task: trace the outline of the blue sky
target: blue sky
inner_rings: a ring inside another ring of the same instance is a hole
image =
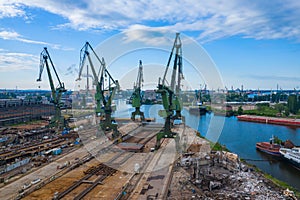
[[[183,56],[192,58],[194,52],[188,48],[184,38],[189,38],[204,48],[196,54],[210,57],[212,62],[207,64],[186,59],[184,63],[184,71],[186,80],[190,88],[194,88],[209,82],[214,82],[214,77],[218,75],[224,84],[212,87],[240,88],[242,84],[245,89],[276,89],[277,83],[281,89],[300,89],[300,2],[293,0],[280,1],[240,0],[225,1],[227,0],[208,1],[200,0],[170,1],[166,4],[161,1],[134,1],[112,0],[108,1],[92,0],[83,0],[77,1],[63,0],[59,1],[53,0],[8,0],[0,2],[0,88],[34,89],[39,87],[45,89],[49,88],[45,70],[42,83],[36,83],[39,67],[39,56],[44,46],[48,47],[49,52],[62,81],[66,84],[67,90],[76,88],[77,69],[79,64],[79,51],[87,40],[94,46],[99,48],[99,54],[105,58],[114,78],[121,80],[121,88],[130,88],[135,80],[138,60],[142,59],[146,72],[144,76],[147,82],[154,87],[168,59],[167,49],[171,48],[173,40],[163,40],[159,33],[169,37],[168,33],[181,32],[183,39]],[[135,49],[139,44],[141,48],[150,46],[153,50],[136,51],[130,52],[113,59],[107,58],[119,48],[129,48],[124,38],[135,44]],[[193,71],[193,66],[203,65],[197,77]],[[213,67],[217,68],[209,72],[211,76],[202,71]],[[165,49],[165,54],[157,49]],[[150,74],[155,70],[158,74]]]

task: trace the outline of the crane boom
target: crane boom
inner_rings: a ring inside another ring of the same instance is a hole
[[[60,127],[66,126],[66,124],[64,121],[62,126],[62,123],[63,119],[61,119],[61,111],[63,104],[61,100],[62,93],[66,92],[66,90],[63,82],[61,82],[57,72],[55,68],[49,53],[46,47],[44,47],[44,48],[40,55],[39,76],[37,80],[38,81],[42,81],[42,79],[41,79],[44,67],[46,66],[46,68],[48,76],[50,86],[54,105],[55,105],[55,114],[54,118],[51,123],[53,123],[60,128]],[[57,80],[58,81],[58,85],[55,89],[54,84],[54,82],[51,73],[51,68],[54,72]],[[51,67],[49,65],[48,60],[50,61]]]
[[[141,88],[142,86],[143,81],[144,83],[143,76],[143,67],[141,59],[139,62],[139,66],[137,79],[135,88]]]
[[[86,56],[89,56],[89,48],[92,51],[96,58],[100,63],[102,65],[103,65],[101,60],[96,53],[92,47],[89,43],[90,42],[86,42],[85,44],[80,51],[80,58],[79,71],[79,75],[77,80],[81,80],[82,71],[83,69],[86,58]],[[98,81],[98,76],[95,72],[95,74],[93,74],[95,79],[97,77],[96,81]]]
[[[100,121],[100,126],[105,130],[111,130],[111,128],[114,132],[113,138],[118,135],[117,126],[112,122],[114,121],[111,116],[112,112],[112,101],[116,91],[119,89],[119,85],[118,81],[113,79],[111,75],[106,68],[106,64],[104,58],[100,59],[99,57],[90,44],[87,41],[80,52],[79,76],[78,76],[77,80],[81,80],[82,73],[86,60],[88,60],[90,68],[91,68],[94,80],[94,85],[96,85],[96,89],[95,98],[97,104],[96,107],[96,116],[98,116],[102,119],[105,119]],[[95,56],[96,60],[100,66],[98,73],[97,73],[92,60],[90,53],[91,53]],[[108,84],[105,83],[105,79],[108,75]]]

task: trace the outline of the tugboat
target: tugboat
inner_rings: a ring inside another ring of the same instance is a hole
[[[287,148],[280,148],[280,150],[279,151],[283,158],[288,161],[292,164],[297,168],[300,169],[300,147],[295,147],[291,149]]]
[[[282,147],[281,144],[275,143],[275,139],[273,135],[269,142],[260,142],[256,143],[256,149],[257,149],[268,154],[270,154],[276,156],[281,156],[280,152],[279,154],[279,149]]]

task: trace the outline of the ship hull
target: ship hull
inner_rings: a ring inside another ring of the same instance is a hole
[[[256,149],[257,149],[265,153],[276,156],[281,156],[280,151],[279,153],[280,146],[278,145],[273,145],[269,143],[265,142],[261,142],[256,144]]]
[[[287,161],[295,167],[295,168],[300,169],[300,152],[298,149],[300,148],[296,148],[296,149],[297,151],[293,150],[295,149],[290,149],[283,148],[278,152],[280,152],[283,159]]]
[[[300,163],[297,162],[291,159],[287,158],[283,156],[283,159],[290,163],[292,165],[296,168],[300,170]]]

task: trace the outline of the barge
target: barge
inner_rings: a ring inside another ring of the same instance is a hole
[[[281,125],[292,126],[296,126],[300,127],[300,119],[296,119],[282,118],[271,117],[259,116],[243,115],[239,115],[241,116],[237,116],[238,120],[243,121],[256,122],[260,123],[273,124]]]

